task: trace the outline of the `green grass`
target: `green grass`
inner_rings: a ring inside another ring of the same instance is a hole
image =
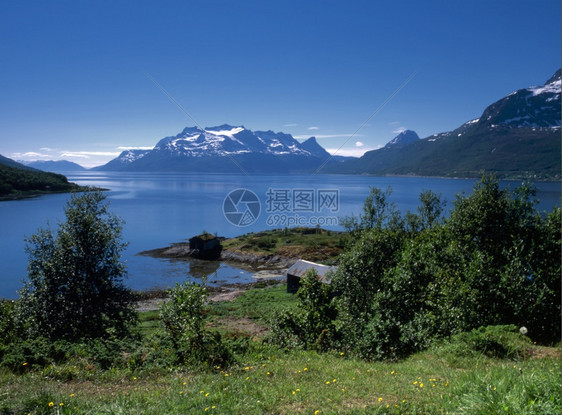
[[[259,289],[249,290],[240,295],[235,301],[214,303],[210,305],[210,315],[220,317],[245,317],[260,323],[265,324],[274,317],[275,313],[283,309],[295,307],[297,303],[297,299],[295,295],[286,292],[286,284],[282,284]]]
[[[473,414],[487,414],[502,413],[513,414],[538,413],[551,414],[560,412],[560,361],[557,357],[516,362],[496,361],[490,360],[469,369],[453,369],[443,360],[429,352],[417,354],[404,361],[396,363],[369,363],[335,353],[323,354],[312,352],[295,351],[284,353],[274,350],[264,351],[264,359],[244,362],[226,371],[220,368],[208,371],[137,372],[124,370],[80,380],[64,382],[47,378],[40,371],[21,376],[3,374],[0,378],[0,408],[6,413],[59,413],[138,413],[151,414],[174,413],[257,414],[267,413],[282,414],[304,413],[339,414],[383,413],[412,414],[460,413]],[[55,403],[53,408],[48,407],[49,402]]]
[[[311,351],[283,350],[252,337],[244,351],[237,355],[237,362],[230,367],[196,368],[158,367],[139,369],[125,366],[104,371],[77,358],[65,364],[30,369],[20,376],[6,371],[0,372],[0,414],[223,414],[315,414],[373,414],[549,414],[560,413],[562,406],[560,393],[562,368],[559,349],[528,345],[530,353],[514,359],[501,359],[481,353],[473,353],[465,358],[453,360],[466,345],[452,347],[440,345],[399,362],[367,362],[335,351],[323,354]],[[208,312],[212,325],[223,319],[245,319],[263,325],[278,309],[295,306],[295,296],[286,293],[283,285],[247,291],[233,302],[212,304]],[[144,336],[157,332],[158,311],[141,313],[139,326]]]
[[[334,263],[342,249],[345,245],[347,236],[345,233],[330,231],[319,228],[309,228],[300,227],[296,228],[277,229],[246,234],[236,238],[228,239],[223,242],[223,247],[226,249],[257,254],[270,255],[272,254],[290,257],[297,257],[313,261],[319,261],[328,264]]]
[[[160,327],[160,313],[158,309],[153,311],[139,312],[139,321],[138,328],[139,332],[143,335],[147,335],[152,333]]]

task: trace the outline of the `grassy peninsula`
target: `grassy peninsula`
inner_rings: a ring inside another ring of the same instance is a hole
[[[64,175],[36,170],[17,167],[18,162],[13,166],[7,165],[0,162],[0,200],[7,200],[16,199],[51,193],[63,193],[81,189],[81,187],[73,183],[68,182],[68,180]]]

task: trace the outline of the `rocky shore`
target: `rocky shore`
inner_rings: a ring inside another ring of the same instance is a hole
[[[288,268],[296,262],[299,258],[293,258],[270,254],[261,254],[223,249],[218,260],[254,270],[278,270]],[[188,243],[178,243],[167,247],[144,251],[138,254],[160,258],[183,259],[196,258]]]

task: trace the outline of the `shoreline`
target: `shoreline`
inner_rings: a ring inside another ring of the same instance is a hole
[[[219,258],[212,260],[207,260],[203,259],[203,261],[216,261],[234,265],[241,268],[254,272],[269,270],[279,270],[288,268],[296,262],[299,258],[282,256],[277,254],[262,254],[246,252],[235,250],[223,249]],[[161,258],[182,260],[195,259],[199,259],[192,254],[188,243],[175,243],[167,247],[143,251],[138,253],[137,255],[149,256],[155,258]]]

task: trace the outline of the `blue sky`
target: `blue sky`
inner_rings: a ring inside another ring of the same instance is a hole
[[[203,127],[223,124],[242,125],[253,130],[285,131],[299,138],[315,135],[325,148],[336,149],[348,140],[339,154],[357,154],[386,144],[401,128],[413,129],[422,137],[456,128],[464,122],[479,116],[486,106],[516,89],[542,84],[560,67],[561,53],[560,1],[556,0],[516,1],[287,1],[11,1],[0,1],[0,154],[17,159],[68,159],[90,167],[110,160],[126,147],[151,147],[161,138],[179,133],[184,127],[194,125],[148,77],[156,79]],[[347,140],[412,73],[414,77],[352,138]]]

